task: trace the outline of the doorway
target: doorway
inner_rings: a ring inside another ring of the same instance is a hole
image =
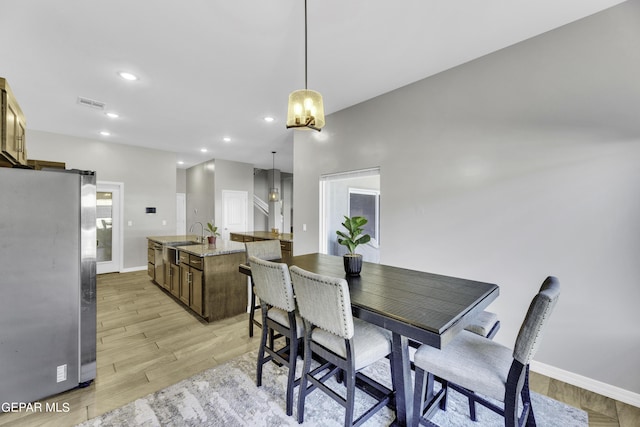
[[[359,246],[355,252],[362,254],[364,261],[379,263],[380,257],[380,172],[379,167],[361,170],[324,175],[320,176],[321,195],[320,252],[331,255],[341,256],[347,252],[347,248],[337,243],[336,230],[343,230],[344,216],[363,216],[367,218],[368,222],[365,227],[365,232],[371,236],[371,240],[368,244]]]
[[[122,226],[121,222],[123,205],[122,201],[123,193],[123,183],[111,182],[97,182],[96,203],[96,234],[97,238],[96,265],[96,273],[100,274],[120,271],[122,266]]]
[[[227,241],[230,237],[230,233],[235,232],[246,232],[248,227],[248,192],[244,191],[226,190],[222,190],[222,212],[223,212],[221,237]]]

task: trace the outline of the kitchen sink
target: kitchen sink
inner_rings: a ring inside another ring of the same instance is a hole
[[[173,242],[165,243],[165,246],[169,246],[174,247],[180,246],[199,245],[203,243],[196,241],[180,241],[178,242]]]

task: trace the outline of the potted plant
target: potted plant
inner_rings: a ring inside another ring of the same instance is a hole
[[[362,266],[362,255],[354,253],[357,246],[368,243],[371,238],[369,234],[363,234],[363,227],[368,221],[364,216],[357,216],[351,217],[345,216],[345,220],[341,225],[346,229],[348,233],[338,230],[336,232],[338,236],[338,243],[347,247],[348,251],[343,257],[345,271],[347,275],[357,276],[360,274]]]
[[[221,235],[217,232],[218,227],[214,225],[210,222],[208,222],[207,225],[207,231],[211,235],[207,236],[208,240],[209,245],[215,245],[216,243],[216,237]]]

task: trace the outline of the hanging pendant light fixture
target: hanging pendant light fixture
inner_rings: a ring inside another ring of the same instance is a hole
[[[288,111],[287,118],[287,128],[294,128],[304,130],[312,129],[318,131],[325,125],[325,121],[323,103],[321,94],[313,90],[307,89],[307,0],[305,0],[305,62],[305,89],[296,90],[289,95]]]
[[[275,187],[275,151],[272,151],[273,160],[272,179],[272,186],[270,190],[269,191],[269,196],[268,194],[269,201],[278,202],[280,199],[279,189]]]

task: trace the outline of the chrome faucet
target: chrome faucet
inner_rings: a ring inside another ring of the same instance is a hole
[[[202,223],[200,222],[196,222],[190,227],[189,231],[190,233],[192,232],[195,225],[198,224],[201,226],[201,237],[200,242],[203,243],[204,243],[204,227]]]

